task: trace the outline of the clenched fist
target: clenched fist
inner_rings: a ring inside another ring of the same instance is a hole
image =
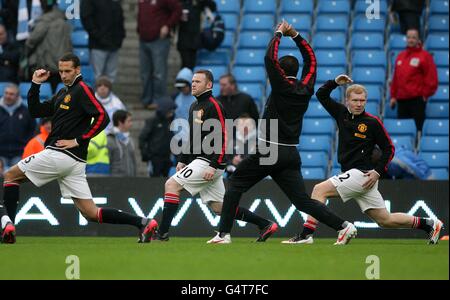
[[[45,82],[50,76],[50,71],[48,71],[43,69],[39,69],[35,71],[33,75],[32,81],[39,84]]]

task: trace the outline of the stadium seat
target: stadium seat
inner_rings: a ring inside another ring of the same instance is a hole
[[[440,120],[426,119],[423,126],[423,135],[428,136],[432,136],[436,135],[443,136],[448,136],[449,134],[449,120]]]
[[[227,13],[229,14],[222,14],[221,16],[223,20],[225,25],[225,29],[231,31],[235,31],[238,29],[239,23],[239,16],[236,14],[231,14]]]
[[[82,66],[81,73],[84,81],[91,85],[93,88],[93,86],[95,83],[95,75],[92,66],[90,66],[84,65],[86,66]]]
[[[274,24],[275,20],[273,15],[269,14],[248,14],[243,16],[242,26],[242,30],[249,31],[256,31],[254,30],[263,31],[272,31],[274,28]]]
[[[428,31],[434,33],[440,31],[448,32],[449,28],[449,23],[448,25],[449,20],[449,16],[447,15],[433,15],[429,17],[428,24]]]
[[[381,85],[385,83],[386,77],[386,72],[384,68],[376,67],[357,67],[352,69],[352,79],[356,82],[360,83],[361,84],[379,84]]]
[[[330,118],[325,119],[321,118],[314,118],[312,119],[304,119],[303,121],[302,134],[311,135],[323,135],[334,136],[336,131],[335,124],[334,120]]]
[[[354,51],[352,54],[352,61],[353,67],[368,66],[381,67],[385,68],[386,66],[386,55],[385,51],[377,50],[366,50],[362,51]]]
[[[429,118],[444,118],[448,119],[449,117],[449,103],[428,103],[426,107],[426,117]]]
[[[319,65],[317,72],[317,81],[320,82],[325,82],[329,80],[335,79],[338,75],[346,73],[346,71],[344,67],[335,67],[321,66]]]
[[[335,168],[337,168],[341,169],[341,166],[338,161],[338,155],[336,151],[333,155],[332,163],[332,167]]]
[[[314,180],[325,179],[326,174],[324,168],[302,168],[302,175],[304,179],[309,180]]]
[[[448,67],[446,68],[438,68],[437,70],[438,74],[438,78],[439,84],[447,84],[448,86],[449,80],[449,69]]]
[[[394,33],[389,36],[389,50],[405,50],[407,45],[406,36],[400,33]]]
[[[317,33],[316,33],[313,41],[314,47],[312,47],[316,50],[323,49],[338,49],[340,50],[345,49],[346,45],[346,34],[340,32],[338,33],[331,33],[319,32]]]
[[[433,168],[431,169],[432,175],[432,180],[448,180],[449,178],[449,174],[448,169],[444,168]]]
[[[415,123],[413,119],[399,119],[401,120],[393,119],[385,119],[383,123],[387,131],[390,135],[401,136],[409,136],[415,138],[416,134],[416,128]]]
[[[81,21],[81,19],[77,18],[75,18],[71,20],[72,25],[73,27],[73,31],[84,31],[84,29],[83,25]]]
[[[430,168],[447,168],[448,170],[449,162],[449,153],[447,152],[435,152],[437,153],[431,152],[420,152],[419,155],[427,164]]]
[[[368,32],[364,33],[362,32],[352,33],[351,44],[352,51],[353,50],[364,49],[371,49],[384,50],[384,37],[382,33],[376,33]]]
[[[423,152],[448,152],[449,150],[449,137],[447,136],[424,136],[421,138],[419,150]]]
[[[52,89],[50,84],[48,83],[42,83],[40,89],[40,98],[41,100],[48,99],[53,95]],[[28,92],[31,86],[31,82],[23,82],[19,84],[20,95],[25,101],[27,98]]]
[[[395,149],[400,148],[400,146],[404,146],[405,148],[409,150],[414,151],[415,147],[414,146],[414,141],[412,137],[408,136],[391,136],[392,144],[393,142]]]
[[[300,153],[302,165],[302,167],[314,167],[327,168],[328,162],[328,154],[324,152],[317,151],[311,152],[305,152],[301,151]]]
[[[333,32],[337,31],[342,32],[347,32],[349,25],[349,20],[348,16],[340,15],[319,15],[316,20],[316,31],[319,32]]]
[[[373,6],[371,7],[370,4],[367,4],[366,1],[355,1],[354,13],[357,15],[366,14],[367,10],[369,9],[369,12],[373,12],[372,11],[369,7],[372,8]],[[378,2],[380,6],[376,6],[377,9],[379,9],[380,14],[384,16],[386,16],[388,11],[388,5],[387,1],[382,1],[374,1],[371,3]]]
[[[88,43],[89,37],[88,33],[84,31],[76,31],[72,33],[72,41],[73,47],[88,47]]]
[[[288,49],[293,50],[299,53],[300,53],[296,44],[292,39],[288,38],[282,38],[280,42],[279,49]],[[308,41],[309,41],[309,33],[305,32],[300,32],[300,35],[305,39]]]
[[[235,33],[232,31],[225,31],[225,36],[223,41],[220,46],[220,48],[224,48],[227,49],[232,48],[234,47]]]
[[[202,50],[200,50],[197,55],[197,64],[202,65],[228,65],[230,62],[230,57],[231,55],[229,50],[227,49],[218,49],[214,51]]]
[[[65,86],[63,83],[59,83],[57,86],[56,91],[56,93],[62,89],[66,87]]]
[[[298,148],[299,151],[323,151],[329,153],[331,152],[332,145],[332,141],[330,137],[328,136],[316,136],[306,135],[302,134],[300,137],[300,142]]]
[[[284,19],[284,20],[290,24],[292,24],[295,29],[300,32],[303,31],[309,32],[311,30],[312,24],[312,19],[310,15],[302,14],[304,15],[292,14],[284,14],[280,16],[280,21]]]
[[[381,86],[377,85],[367,84],[369,85],[365,85],[368,95],[368,102],[374,102],[378,104],[382,102],[381,101],[383,98],[382,94],[382,90]]]
[[[202,69],[204,69],[208,70],[212,72],[215,80],[219,80],[219,78],[229,72],[227,66],[222,65],[221,67],[220,65],[214,66],[203,65],[199,65],[194,68],[194,71]]]
[[[232,72],[236,79],[238,83],[238,84],[242,82],[248,82],[265,83],[266,79],[266,77],[265,68],[261,66],[262,67],[255,66],[257,67],[243,67],[237,66],[233,68],[233,72]]]
[[[432,53],[434,60],[435,64],[439,67],[449,67],[449,52],[447,51],[432,51]]]
[[[220,83],[217,81],[214,82],[214,83],[212,92],[214,96],[219,96],[220,94]]]
[[[384,33],[385,29],[386,21],[386,17],[382,16],[381,15],[379,19],[368,19],[365,14],[361,14],[363,15],[357,15],[353,20],[353,31],[356,32],[377,32]]]
[[[305,13],[311,15],[313,14],[314,8],[314,0],[282,0],[284,1],[280,1],[281,9],[281,13],[297,13],[295,14]]]
[[[447,15],[448,17],[449,11],[449,1],[447,0],[431,0],[430,3],[429,11],[430,15],[441,14]]]
[[[168,177],[169,176],[170,177],[176,174],[176,168],[175,167],[171,167],[169,171]]]
[[[330,118],[330,116],[323,106],[321,105],[319,101],[310,101],[308,108],[304,116],[306,118]]]
[[[266,51],[267,50],[261,49],[241,49],[237,51],[236,56],[235,64],[238,65],[242,66],[249,65],[264,65],[264,58]]]
[[[240,1],[232,0],[218,0],[217,2],[216,0],[217,7],[217,11],[222,14],[223,13],[232,13],[239,14],[240,12]]]
[[[271,32],[260,32],[248,31],[246,32],[241,32],[239,38],[239,48],[261,48],[266,49],[267,46],[272,37],[273,36]]]
[[[89,65],[90,63],[90,53],[88,48],[74,48],[73,50],[74,54],[78,56],[82,65]]]
[[[338,87],[331,92],[331,98],[337,101],[337,102],[341,102],[341,101],[343,98],[342,94],[343,96],[344,87]],[[316,81],[315,88],[314,86],[314,91],[317,91],[321,87],[322,87],[325,82]],[[314,94],[312,99],[314,99],[315,101],[319,101],[318,100]],[[335,79],[333,78],[329,78],[329,80],[331,79]]]
[[[431,50],[444,50],[448,51],[449,45],[449,36],[447,32],[447,34],[441,33],[430,33],[427,38],[425,44],[426,49]]]
[[[369,102],[368,102],[365,107],[365,111],[370,114],[377,116],[375,117],[380,117],[380,108],[378,104],[379,103]]]
[[[390,60],[389,62],[389,64],[390,62],[392,73],[395,66],[395,62],[398,56],[402,50],[393,50],[391,51],[390,51],[388,55]]]
[[[347,59],[345,50],[319,50],[315,52],[317,62],[319,66],[342,66],[347,64]]]
[[[322,1],[318,1],[317,9],[317,13],[320,14],[345,14],[347,15],[351,10],[350,5],[350,1],[346,0],[320,0]]]
[[[448,102],[449,100],[448,86],[446,85],[439,85],[437,90],[435,94],[432,96],[431,96],[429,101],[432,103],[437,102]]]
[[[255,0],[251,1],[243,1],[244,3],[243,10],[244,8],[244,13],[272,13],[276,12],[277,8],[276,0]]]
[[[239,83],[238,86],[240,91],[244,92],[250,95],[253,99],[259,103],[261,103],[262,97],[263,96],[262,85],[258,83]]]
[[[74,0],[59,0],[57,1],[58,5],[58,8],[63,11],[66,11],[69,6],[72,5],[73,1]]]
[[[6,87],[9,83],[7,82],[0,82],[0,99],[3,95],[4,91]]]
[[[387,99],[386,98],[386,102],[384,106],[384,113],[383,115],[385,119],[393,119],[397,118],[397,106],[393,109],[390,107],[389,102],[391,100]]]
[[[302,55],[298,49],[292,49],[294,48],[288,49],[283,49],[281,47],[278,53],[278,57],[280,58],[288,55],[296,57],[300,63],[303,61]]]
[[[328,177],[331,177],[336,176],[341,174],[342,172],[340,167],[333,167],[330,172]]]

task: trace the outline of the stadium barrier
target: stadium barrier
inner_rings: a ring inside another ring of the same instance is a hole
[[[127,226],[88,224],[84,218],[77,212],[71,199],[61,199],[59,188],[56,181],[42,188],[37,188],[30,184],[24,184],[21,188],[21,199],[16,220],[18,235],[28,236],[136,236],[136,229]],[[118,208],[122,210],[160,219],[163,205],[164,179],[136,178],[88,178],[94,198],[98,205]],[[403,212],[425,217],[438,217],[448,225],[449,201],[449,181],[404,181],[382,181],[379,185],[389,210],[393,212]],[[240,204],[263,216],[276,221],[281,226],[276,236],[281,237],[290,237],[298,231],[306,216],[295,209],[273,181],[265,180],[246,193]],[[211,237],[217,227],[219,220],[197,197],[192,197],[186,193],[182,193],[180,207],[172,223],[171,236],[200,237]],[[330,208],[343,218],[354,222],[359,230],[358,237],[377,238],[424,238],[423,232],[415,230],[405,230],[381,229],[362,213],[355,201],[350,201],[345,204],[339,199],[331,199],[329,203]],[[257,237],[257,227],[238,221],[233,230],[233,236],[248,237]],[[317,237],[335,237],[336,233],[321,223],[317,232]],[[310,193],[316,181],[306,181],[307,192]],[[446,228],[443,235],[449,233]]]

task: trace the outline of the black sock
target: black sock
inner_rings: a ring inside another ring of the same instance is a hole
[[[317,224],[319,223],[310,220],[306,220],[308,221],[304,223],[303,230],[300,236],[302,237],[300,238],[306,239],[308,236],[313,235],[317,227]]]
[[[168,233],[172,221],[178,209],[179,205],[179,195],[174,194],[170,193],[166,193],[164,196],[164,206],[162,218],[158,230],[161,235],[167,233]]]
[[[414,221],[413,228],[415,228],[423,230],[427,232],[428,233],[432,231],[433,227],[433,221],[430,219],[422,218],[418,217],[414,217]]]
[[[245,208],[241,207],[238,207],[236,212],[235,219],[241,221],[243,221],[257,225],[259,229],[262,229],[272,223],[270,221],[259,216]]]
[[[242,193],[237,191],[229,190],[225,194],[224,199],[219,226],[219,233],[230,233],[233,225],[234,215],[235,217],[237,206],[238,208],[240,200]]]
[[[138,216],[133,214],[127,213],[117,209],[111,208],[99,208],[98,223],[119,224],[125,224],[132,225],[138,228],[138,229],[142,229],[147,223],[147,219]]]
[[[6,211],[13,224],[15,223],[15,218],[16,216],[19,199],[19,185],[17,184],[4,184],[4,205],[6,209]]]

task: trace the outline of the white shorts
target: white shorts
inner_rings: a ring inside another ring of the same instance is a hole
[[[355,199],[358,204],[363,212],[369,209],[379,209],[386,208],[384,200],[382,196],[378,190],[378,180],[371,190],[366,190],[361,186],[367,181],[367,177],[364,177],[364,173],[357,169],[352,169],[340,175],[333,176],[329,179],[336,188],[341,198],[345,202],[351,199]]]
[[[19,168],[34,185],[40,187],[54,180],[58,180],[62,196],[65,198],[88,199],[92,199],[92,195],[86,179],[85,169],[87,164],[78,161],[68,155],[61,152],[49,149],[46,149],[39,153],[28,157],[22,160],[18,164]]]
[[[171,177],[193,196],[199,193],[203,203],[206,204],[209,202],[223,202],[225,192],[225,188],[222,176],[224,172],[223,170],[217,169],[212,181],[207,181],[203,179],[204,173],[209,164],[208,162],[200,159],[196,159]]]

